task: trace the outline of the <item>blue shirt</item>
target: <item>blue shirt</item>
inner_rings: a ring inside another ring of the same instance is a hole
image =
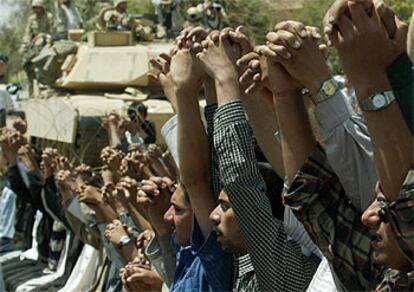
[[[176,246],[177,251],[176,262],[176,270],[173,283],[170,288],[170,292],[175,291],[232,291],[232,285],[233,266],[231,255],[223,252],[219,244],[215,233],[212,231],[205,241],[203,236],[196,220],[194,219],[192,238],[192,242],[190,246],[181,247]]]

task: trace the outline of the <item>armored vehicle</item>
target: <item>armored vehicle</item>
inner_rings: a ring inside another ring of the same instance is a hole
[[[28,125],[28,133],[32,142],[43,148],[48,146],[57,148],[75,163],[86,163],[93,166],[100,165],[100,150],[108,144],[106,132],[101,126],[101,117],[112,111],[125,114],[129,103],[136,101],[142,101],[148,108],[148,119],[155,122],[158,135],[157,140],[162,144],[162,139],[159,134],[161,126],[174,114],[170,105],[164,98],[160,87],[151,83],[146,74],[152,70],[149,60],[157,57],[162,52],[167,53],[171,50],[172,44],[165,41],[154,41],[146,43],[133,44],[130,32],[95,32],[90,34],[88,42],[80,42],[80,32],[70,32],[70,39],[79,41],[58,43],[52,47],[44,49],[34,61],[38,78],[35,82],[33,97],[22,103],[22,108],[26,114]]]

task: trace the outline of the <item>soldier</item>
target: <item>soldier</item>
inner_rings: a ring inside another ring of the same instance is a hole
[[[203,12],[201,8],[197,6],[193,6],[193,7],[188,8],[187,13],[187,20],[184,26],[187,27],[191,26],[192,27],[203,26],[204,28],[203,17]]]
[[[106,11],[103,17],[105,23],[105,27],[107,31],[120,31],[131,30],[132,26],[132,18],[127,14],[128,2],[125,0],[114,0],[114,8]]]
[[[158,16],[158,20],[160,25],[161,25],[166,29],[167,33],[167,37],[172,38],[176,37],[182,29],[182,23],[179,6],[180,4],[180,0],[152,0],[156,12]]]
[[[142,24],[140,20],[136,19],[130,14],[127,12],[128,4],[127,0],[114,0],[114,8],[108,10],[103,14],[103,18],[105,25],[106,31],[131,31],[136,40],[152,41],[153,37],[153,34],[150,26]]]
[[[57,34],[58,32],[60,38],[67,38],[68,31],[74,29],[79,29],[83,27],[83,21],[77,8],[73,4],[72,6],[71,0],[57,0],[55,8],[56,10],[57,30]]]
[[[215,30],[219,30],[225,27],[227,19],[227,15],[222,5],[212,0],[205,0],[205,2],[198,5],[198,9],[202,11],[202,19],[203,25],[206,30],[210,31]]]
[[[54,26],[53,14],[47,12],[43,2],[43,0],[32,0],[32,8],[34,13],[29,17],[27,25],[25,30],[25,34],[23,38],[23,42],[27,45],[30,45],[32,42],[40,33],[49,34],[53,32]]]
[[[35,73],[32,65],[31,60],[38,54],[45,43],[50,41],[50,35],[54,29],[54,15],[48,12],[47,13],[43,0],[32,0],[32,8],[34,13],[29,17],[25,32],[23,39],[23,44],[20,51],[23,55],[23,66],[25,71],[28,78],[29,86],[29,93],[31,94],[33,91],[33,81],[35,77]]]

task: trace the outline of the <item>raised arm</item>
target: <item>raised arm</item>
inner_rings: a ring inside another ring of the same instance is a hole
[[[379,180],[385,193],[390,200],[395,200],[398,195],[400,188],[412,162],[412,136],[404,120],[397,103],[389,100],[383,104],[374,104],[375,100],[384,100],[385,95],[392,96],[391,87],[386,74],[386,68],[406,49],[406,41],[407,25],[396,19],[396,29],[394,38],[390,39],[377,13],[373,13],[369,17],[361,5],[350,2],[349,9],[352,17],[352,21],[344,14],[338,22],[338,32],[331,38],[338,51],[344,70],[350,81],[354,85],[359,102],[363,112],[374,147],[374,156]],[[365,66],[359,66],[363,62]],[[351,48],[355,54],[350,52]]]
[[[198,102],[198,95],[200,91],[205,74],[195,56],[191,53],[189,48],[184,48],[179,50],[173,57],[171,63],[171,75],[175,84],[177,100],[178,130],[178,148],[181,179],[187,190],[190,198],[191,205],[204,237],[207,238],[211,230],[212,226],[209,215],[215,207],[215,203],[212,193],[210,174],[210,162],[208,142],[207,138],[201,118]]]
[[[198,55],[210,76],[215,80],[219,107],[215,115],[214,124],[214,146],[217,152],[219,167],[224,189],[230,199],[231,207],[234,211],[245,239],[260,287],[264,291],[282,291],[287,289],[304,290],[309,283],[314,271],[314,266],[300,251],[299,246],[295,243],[288,241],[282,222],[273,218],[270,204],[266,196],[266,187],[258,169],[250,130],[240,98],[241,94],[238,82],[239,76],[235,65],[236,61],[240,56],[237,52],[237,47],[232,47],[228,39],[229,30],[224,30],[217,41],[213,41],[218,38],[212,34],[205,50]],[[301,271],[295,274],[295,281],[291,277],[291,270]]]

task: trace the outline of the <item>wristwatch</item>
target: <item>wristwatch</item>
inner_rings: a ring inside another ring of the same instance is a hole
[[[368,98],[363,100],[359,101],[359,105],[361,109],[361,110],[368,111],[372,111],[379,110],[385,108],[395,100],[395,97],[392,91],[387,91],[383,92],[374,94]]]
[[[118,245],[118,249],[119,247],[120,249],[130,243],[133,240],[127,235],[125,235],[121,237]]]
[[[339,89],[339,85],[332,77],[324,82],[323,83],[318,93],[315,94],[311,96],[310,97],[314,104],[318,104],[332,97]]]

